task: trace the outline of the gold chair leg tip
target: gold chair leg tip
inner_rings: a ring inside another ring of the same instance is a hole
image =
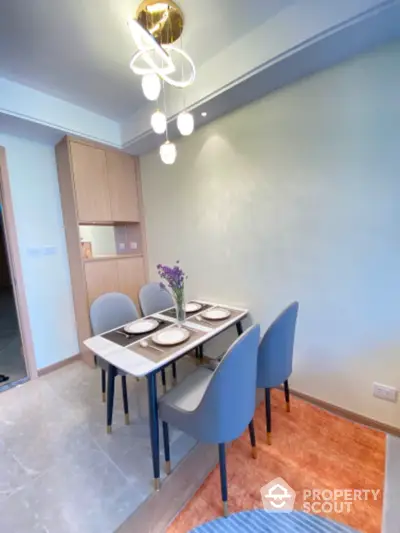
[[[268,432],[267,435],[267,444],[270,445],[272,444],[272,437],[270,432]]]
[[[286,402],[286,411],[289,412],[290,412],[291,408],[290,410],[290,402]]]
[[[106,430],[107,432],[107,434],[111,434],[112,432],[112,426],[107,426]]]
[[[257,449],[256,447],[252,447],[252,457],[255,459],[257,459]]]
[[[228,502],[223,502],[223,515],[226,519],[229,515],[228,504]]]
[[[169,461],[165,461],[165,471],[166,475],[169,475],[171,472],[171,462]]]
[[[125,414],[125,425],[130,425],[130,423],[129,414]]]
[[[153,482],[154,486],[154,490],[157,491],[161,490],[160,489],[160,478],[154,478]]]

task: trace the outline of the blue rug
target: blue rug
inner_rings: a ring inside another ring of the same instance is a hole
[[[287,513],[269,512],[262,510],[256,510],[252,511],[247,511],[231,515],[227,518],[220,518],[193,529],[190,533],[299,533],[357,533],[355,530],[349,527],[318,516],[296,511]]]

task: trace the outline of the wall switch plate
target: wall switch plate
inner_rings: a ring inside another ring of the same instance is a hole
[[[373,382],[373,395],[378,398],[388,401],[396,403],[397,401],[398,392],[396,388],[375,382],[374,384]]]
[[[56,255],[57,249],[56,251],[56,246],[50,245],[46,245],[45,247],[44,245],[43,251],[44,255],[50,256],[51,255]]]
[[[126,246],[125,247],[125,243],[122,242],[118,244],[119,250],[125,250]]]
[[[135,250],[139,247],[138,246],[137,242],[130,242],[130,248],[131,250]]]

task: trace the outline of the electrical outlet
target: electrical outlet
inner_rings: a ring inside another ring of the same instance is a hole
[[[378,398],[388,401],[396,403],[397,401],[397,389],[393,387],[378,383],[374,382],[376,383],[373,383],[373,395]]]
[[[125,250],[126,246],[125,243],[121,242],[120,242],[118,246],[119,246],[119,250]]]
[[[135,250],[139,247],[138,246],[137,242],[130,242],[130,248],[131,250]]]

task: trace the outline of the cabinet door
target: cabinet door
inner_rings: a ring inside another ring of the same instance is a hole
[[[129,296],[134,301],[139,313],[140,309],[138,299],[139,290],[145,283],[144,261],[142,257],[132,258],[118,259],[119,291]]]
[[[100,295],[108,292],[119,292],[119,290],[117,260],[100,260],[98,261],[85,262],[85,267],[88,301],[89,305]]]
[[[107,222],[112,220],[111,213],[107,173],[106,158],[104,150],[79,143],[71,142],[70,145],[74,184],[79,222]]]
[[[107,151],[106,154],[108,181],[110,195],[111,215],[113,220],[119,222],[137,222],[140,220],[139,215],[138,194],[137,189],[136,170],[135,159],[127,154],[113,151]]]

